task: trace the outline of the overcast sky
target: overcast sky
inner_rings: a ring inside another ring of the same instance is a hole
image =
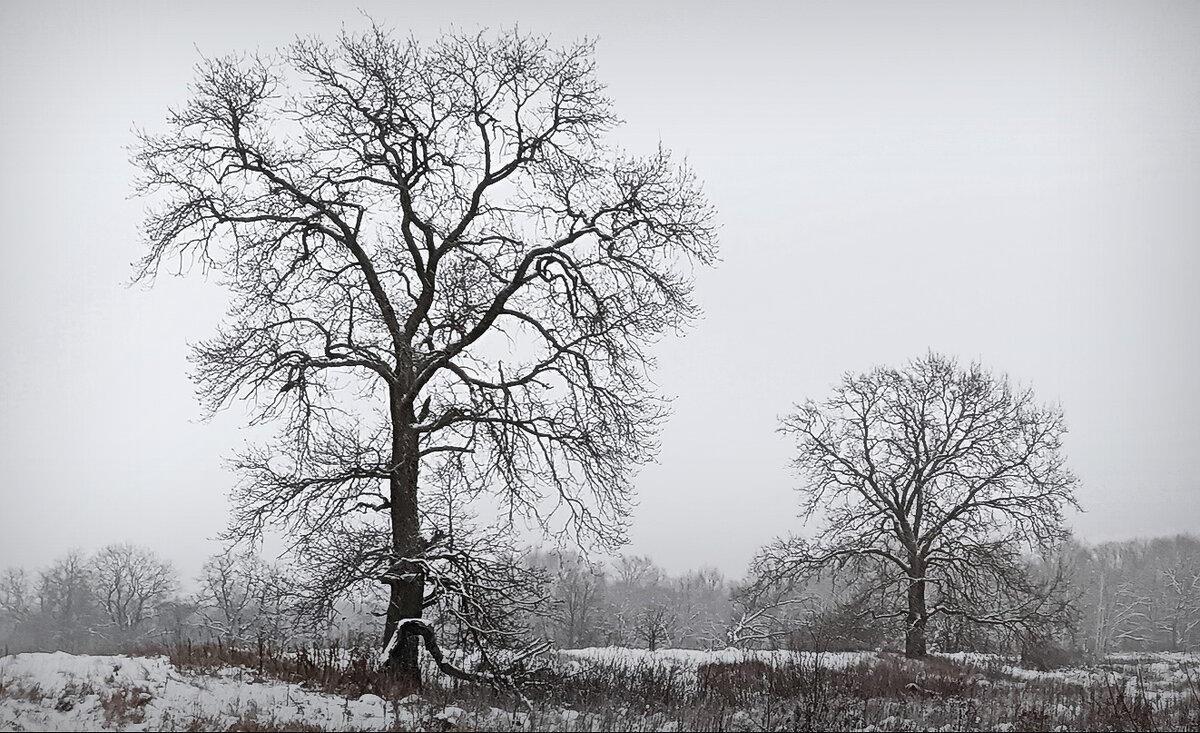
[[[361,10],[399,32],[432,39],[440,30],[518,25],[566,43],[583,35],[598,37],[598,72],[625,123],[615,142],[642,154],[661,142],[689,159],[719,212],[723,263],[697,278],[705,316],[685,339],[661,343],[658,382],[675,400],[658,463],[640,473],[631,552],[649,555],[672,572],[710,564],[738,577],[756,548],[780,532],[800,531],[788,443],[774,429],[793,402],[825,396],[843,372],[902,363],[932,348],[1006,373],[1064,409],[1070,429],[1066,447],[1086,513],[1070,518],[1079,535],[1093,542],[1200,529],[1200,294],[1200,3],[723,3],[357,3],[0,3],[0,242],[0,463],[0,564],[40,568],[72,546],[89,551],[116,540],[149,545],[193,577],[225,522],[231,476],[221,463],[247,437],[237,413],[203,424],[186,375],[188,344],[211,335],[224,310],[224,292],[199,277],[163,280],[152,290],[124,287],[143,248],[137,231],[145,202],[129,198],[134,170],[126,160],[134,126],[162,130],[166,107],[183,102],[199,55],[270,50],[298,36],[363,28]]]

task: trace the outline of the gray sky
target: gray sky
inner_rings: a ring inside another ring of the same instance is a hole
[[[707,564],[739,576],[758,545],[799,525],[787,443],[773,431],[793,402],[825,395],[843,372],[901,363],[932,349],[984,362],[1063,406],[1071,429],[1066,448],[1086,513],[1071,520],[1080,536],[1095,541],[1187,531],[1200,527],[1200,419],[1200,293],[1200,3],[728,3],[721,7],[688,3],[363,3],[0,3],[0,222],[0,345],[0,463],[0,564],[40,568],[72,546],[88,550],[119,540],[150,545],[192,577],[224,524],[231,476],[220,462],[248,436],[235,412],[203,425],[186,374],[187,344],[211,335],[223,311],[223,291],[199,277],[163,280],[151,291],[123,287],[141,250],[138,233],[143,202],[129,199],[134,171],[126,159],[134,125],[160,130],[167,106],[183,102],[199,54],[268,50],[303,35],[364,27],[358,6],[383,23],[427,39],[443,29],[512,26],[567,41],[585,35],[599,37],[598,71],[626,124],[615,140],[634,151],[648,152],[660,141],[688,158],[720,213],[723,263],[698,277],[698,296],[707,314],[686,338],[661,344],[658,382],[676,400],[658,464],[641,472],[631,552],[649,554],[672,572]]]

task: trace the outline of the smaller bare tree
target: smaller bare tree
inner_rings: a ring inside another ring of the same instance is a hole
[[[674,589],[676,597],[676,610],[680,620],[677,636],[672,642],[682,648],[703,648],[710,649],[725,646],[725,633],[731,608],[729,583],[718,569],[705,567],[684,574],[676,580]]]
[[[659,597],[646,604],[638,614],[636,621],[636,633],[640,640],[645,643],[649,651],[653,652],[665,643],[670,643],[679,626],[680,618],[672,603],[666,597]]]
[[[796,469],[808,482],[801,503],[806,518],[824,518],[824,527],[812,542],[796,538],[770,549],[789,573],[843,571],[885,579],[878,589],[882,616],[904,620],[906,655],[918,657],[926,655],[926,629],[932,615],[954,615],[975,623],[1008,627],[1039,626],[1064,608],[1055,594],[1031,581],[1026,561],[1030,551],[1049,552],[1065,539],[1063,507],[1076,506],[1073,490],[1076,483],[1061,454],[1064,425],[1060,409],[1037,405],[1030,390],[1017,388],[975,364],[961,369],[953,359],[931,353],[902,369],[878,368],[860,376],[847,375],[825,402],[808,401],[784,419],[781,431],[797,441]]]
[[[14,624],[19,623],[25,619],[32,609],[32,596],[28,574],[23,568],[10,567],[5,569],[0,575],[0,613],[7,622]]]
[[[79,550],[71,550],[67,555],[54,561],[50,567],[40,573],[37,588],[38,604],[46,638],[40,641],[57,649],[76,650],[92,635],[91,625],[95,618],[95,594],[87,558]]]
[[[254,639],[258,635],[270,580],[270,570],[253,552],[229,552],[213,555],[204,564],[200,578],[200,587],[197,598],[204,626],[211,633],[232,641],[246,641]]]
[[[562,553],[554,575],[554,586],[559,622],[559,640],[565,647],[576,648],[594,643],[605,612],[605,592],[607,577],[603,569],[582,556],[574,553]]]
[[[659,581],[661,573],[649,556],[631,556],[621,555],[614,565],[617,584],[626,589],[632,588],[646,584],[653,584]]]
[[[90,564],[94,580],[97,599],[109,625],[115,628],[119,635],[132,635],[151,617],[158,604],[166,599],[178,586],[176,574],[170,563],[160,559],[150,550],[129,544],[112,544],[99,551]]]
[[[1153,589],[1150,584],[1151,574],[1145,566],[1144,553],[1139,542],[1107,543],[1082,552],[1090,571],[1084,578],[1086,591],[1084,596],[1089,618],[1087,645],[1093,654],[1100,657],[1119,648],[1137,647],[1149,643],[1152,633],[1148,626],[1149,611],[1153,600]]]
[[[1159,616],[1158,626],[1167,649],[1173,651],[1192,651],[1195,647],[1197,632],[1200,628],[1200,542],[1191,537],[1181,536],[1155,544],[1166,545],[1164,562],[1158,572],[1158,580],[1162,589],[1162,612]]]

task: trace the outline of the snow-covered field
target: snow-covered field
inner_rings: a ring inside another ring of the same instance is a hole
[[[304,726],[330,730],[445,729],[462,725],[477,728],[520,726],[521,721],[502,710],[484,710],[468,715],[463,709],[413,696],[392,703],[370,694],[353,699],[311,691],[298,685],[257,678],[251,670],[227,668],[212,675],[183,672],[174,668],[165,657],[79,656],[59,652],[22,654],[0,658],[0,731],[143,730],[213,730],[271,728],[286,730]]]
[[[79,656],[58,652],[0,656],[0,730],[654,730],[713,729],[736,730],[848,729],[863,730],[1076,730],[1144,727],[1189,730],[1200,724],[1200,659],[1186,654],[1121,655],[1096,665],[1045,672],[1022,669],[1012,659],[978,654],[944,655],[926,664],[876,652],[810,654],[786,652],[600,649],[560,650],[551,657],[564,690],[525,703],[513,695],[491,695],[477,688],[428,685],[424,693],[389,702],[369,693],[350,699],[259,676],[251,669],[227,667],[208,673],[177,669],[164,657]],[[780,679],[805,689],[777,689]],[[770,677],[790,668],[792,676]]]

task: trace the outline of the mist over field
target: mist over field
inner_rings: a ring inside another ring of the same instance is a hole
[[[465,3],[447,7],[207,4],[195,7],[10,3],[0,7],[4,245],[0,428],[0,728],[18,730],[1195,730],[1200,723],[1200,488],[1189,460],[1200,441],[1199,299],[1200,169],[1200,9],[1176,2],[973,5],[754,2],[710,8],[665,1],[637,4]]]

